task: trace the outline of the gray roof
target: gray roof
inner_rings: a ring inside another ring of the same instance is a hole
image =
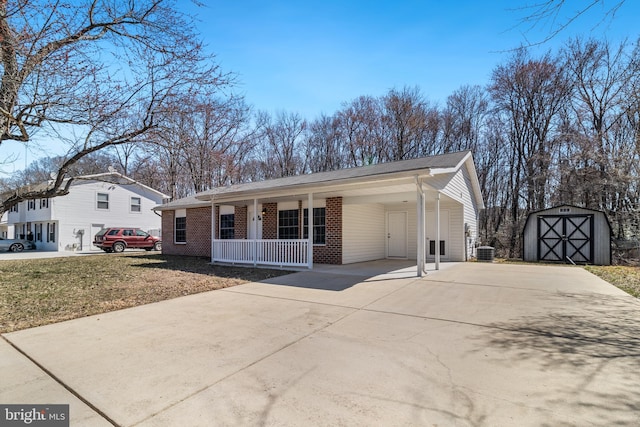
[[[193,208],[206,207],[211,206],[209,202],[197,199],[195,195],[175,200],[158,206],[153,209],[157,211],[172,210],[186,208]]]
[[[224,187],[219,187],[200,193],[194,196],[201,200],[208,200],[217,195],[221,195],[291,187],[315,185],[371,176],[382,176],[389,174],[422,170],[445,169],[458,167],[463,162],[471,152],[465,151],[406,160],[389,162],[366,166],[350,168],[333,171],[308,174],[240,184]]]

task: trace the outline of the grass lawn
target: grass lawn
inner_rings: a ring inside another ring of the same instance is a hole
[[[257,281],[284,274],[286,271],[232,267],[211,266],[207,259],[138,253],[40,259],[0,261],[0,333],[8,332],[164,300],[186,295],[233,286],[250,281]]]
[[[585,269],[626,292],[637,298],[640,298],[640,267],[630,266],[586,266]]]

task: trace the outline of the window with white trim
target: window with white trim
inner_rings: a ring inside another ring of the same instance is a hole
[[[47,223],[47,242],[55,242],[56,236],[56,224],[54,223]]]
[[[176,217],[174,223],[175,228],[174,229],[175,243],[186,243],[186,226],[187,228],[186,216],[182,216],[180,217]]]
[[[109,194],[107,193],[97,193],[97,209],[109,210]]]
[[[284,210],[278,211],[278,239],[299,239],[299,212],[296,208],[291,210]]]
[[[235,214],[221,214],[220,217],[220,239],[235,239]]]
[[[32,199],[27,201],[27,210],[35,210],[35,200]]]
[[[141,198],[139,197],[131,197],[130,200],[130,211],[133,212],[141,212]]]
[[[323,207],[319,208],[313,208],[313,244],[326,244],[326,209]],[[308,240],[308,209],[304,209],[303,232],[303,238]]]

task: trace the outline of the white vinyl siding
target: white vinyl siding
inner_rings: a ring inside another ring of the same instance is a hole
[[[463,212],[460,213],[462,217],[459,222],[456,217],[456,222],[452,224],[452,232],[459,232],[456,228],[460,223],[462,228],[462,233],[464,233],[464,223],[469,225],[471,233],[471,239],[467,241],[466,237],[461,237],[462,242],[467,242],[468,246],[469,255],[471,255],[471,251],[478,237],[477,210],[477,203],[471,192],[471,179],[468,171],[466,167],[462,167],[454,176],[442,192],[452,198],[462,203]],[[462,260],[464,260],[464,251],[463,256]],[[461,248],[464,250],[464,246]]]
[[[343,204],[343,264],[380,259],[385,258],[385,221],[385,207],[381,204]]]
[[[446,256],[445,259],[449,261],[464,261],[464,244],[465,240],[464,236],[463,207],[459,203],[452,201],[441,201],[440,206],[441,213],[447,211],[449,227],[445,245]],[[431,205],[427,207],[427,218],[432,218],[435,222],[435,206]],[[435,230],[435,227],[427,225],[427,229],[431,229]],[[427,246],[427,253],[430,251]],[[429,258],[433,259],[433,255]],[[427,236],[433,238],[433,236]]]

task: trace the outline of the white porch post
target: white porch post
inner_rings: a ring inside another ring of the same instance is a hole
[[[436,246],[435,255],[435,269],[439,271],[440,259],[440,202],[440,192],[438,191],[436,195],[436,210],[435,214],[436,218],[436,237],[435,248]]]
[[[308,192],[308,241],[307,246],[308,268],[311,269],[313,268],[313,226],[314,222],[313,207],[313,194]]]
[[[253,248],[252,252],[253,260],[254,267],[257,266],[257,241],[258,219],[258,206],[257,199],[254,199],[253,204]]]
[[[423,277],[425,269],[425,198],[421,182],[416,176],[416,183],[417,191],[416,195],[417,213],[417,277]]]
[[[212,199],[211,204],[211,258],[211,262],[213,263],[214,258],[215,236],[215,232],[217,224],[216,211],[216,207],[214,202]]]

